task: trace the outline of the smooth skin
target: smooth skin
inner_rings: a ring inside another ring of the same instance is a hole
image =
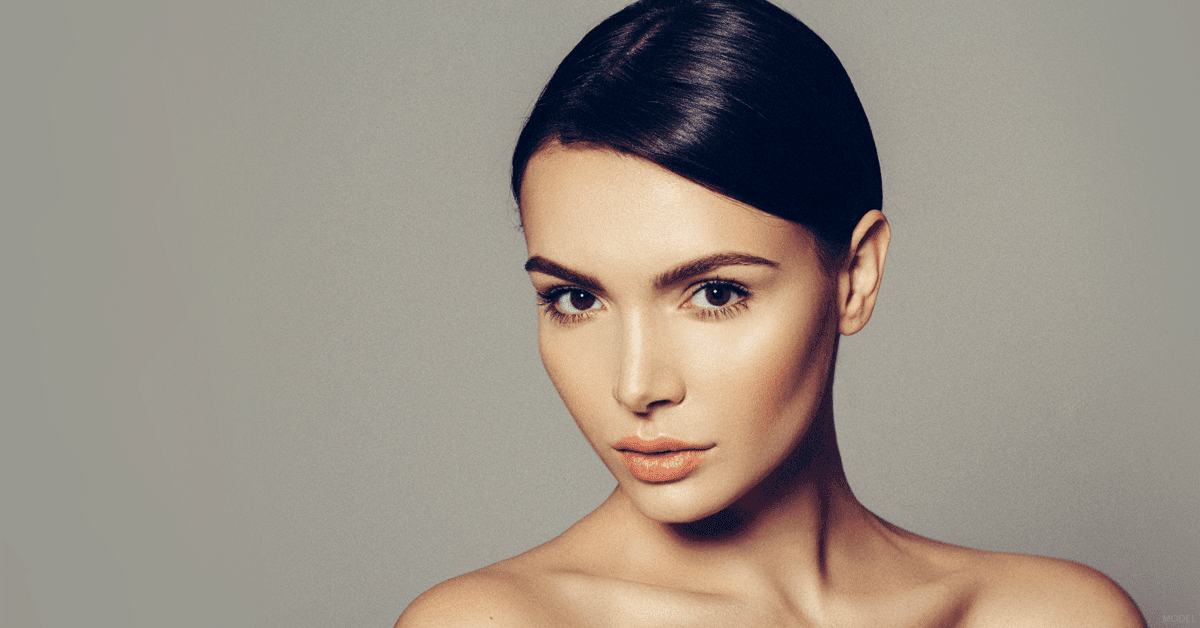
[[[822,262],[813,236],[803,228],[710,191],[645,160],[597,148],[551,145],[533,157],[525,174],[521,202],[533,284],[539,295],[539,348],[548,373],[584,435],[619,483],[601,506],[553,540],[516,557],[443,583],[415,599],[396,626],[890,626],[1040,626],[1144,627],[1134,604],[1116,584],[1092,569],[1068,561],[980,551],[940,543],[901,530],[873,515],[856,500],[844,477],[833,427],[831,382],[838,337],[855,333],[867,323],[876,302],[890,238],[888,222],[880,211],[866,213],[854,231],[848,253],[831,267]],[[679,481],[642,481],[631,474],[614,445],[621,438],[664,436],[707,447],[699,466]]]

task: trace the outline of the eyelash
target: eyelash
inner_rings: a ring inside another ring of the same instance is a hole
[[[725,280],[707,280],[696,286],[689,292],[687,303],[703,290],[715,287],[727,289],[737,295],[738,301],[725,306],[713,308],[690,307],[698,317],[711,320],[727,319],[743,311],[748,307],[747,300],[753,293],[738,283]],[[593,316],[594,310],[576,313],[563,313],[555,305],[564,294],[574,291],[580,291],[592,295],[589,291],[571,285],[561,285],[538,292],[538,305],[556,322],[567,325],[584,321]]]

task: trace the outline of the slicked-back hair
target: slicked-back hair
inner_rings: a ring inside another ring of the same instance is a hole
[[[560,64],[537,101],[521,133],[513,154],[511,187],[518,206],[525,168],[533,155],[548,144],[579,144],[634,155],[730,198],[804,226],[818,238],[825,253],[839,256],[847,249],[853,228],[866,212],[882,207],[880,167],[869,123],[849,77],[834,53],[814,32],[790,14],[764,0],[640,0],[613,15],[589,32]]]

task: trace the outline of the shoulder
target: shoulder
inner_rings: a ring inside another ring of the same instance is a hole
[[[435,627],[444,628],[485,626],[492,628],[515,626],[534,628],[541,626],[559,626],[564,624],[547,589],[528,575],[493,566],[448,580],[430,589],[415,599],[402,614],[396,624],[396,628],[414,628]]]
[[[595,550],[582,541],[590,539],[590,535],[578,533],[581,525],[588,521],[586,517],[557,537],[521,554],[486,567],[448,580],[430,589],[412,601],[396,623],[396,628],[471,628],[477,626],[491,628],[519,627],[524,628],[560,627],[592,623],[592,619],[579,607],[577,597],[570,593],[578,589],[579,576],[589,571],[584,557],[595,554]]]
[[[1099,571],[1071,561],[1014,554],[991,554],[980,574],[979,586],[962,625],[967,628],[998,626],[1020,626],[1034,628],[1054,628],[1062,626],[1087,626],[1097,628],[1139,628],[1145,626],[1140,612],[1124,590]]]

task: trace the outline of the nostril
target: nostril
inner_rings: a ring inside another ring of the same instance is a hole
[[[649,372],[642,371],[641,377],[621,377],[614,388],[613,395],[617,402],[636,415],[648,415],[659,409],[681,403],[685,395],[685,388],[682,380],[674,370],[659,368]]]

